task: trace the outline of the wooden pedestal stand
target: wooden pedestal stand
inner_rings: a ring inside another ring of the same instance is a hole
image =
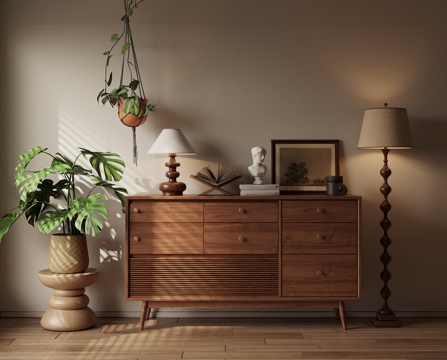
[[[55,274],[46,269],[38,272],[38,277],[42,284],[53,289],[53,295],[49,301],[50,308],[44,315],[41,320],[41,326],[47,330],[58,331],[74,331],[87,329],[95,325],[96,321],[96,315],[88,306],[89,300],[88,296],[84,294],[86,287],[94,283],[100,275],[100,271],[96,269],[90,268],[83,273],[69,274]]]

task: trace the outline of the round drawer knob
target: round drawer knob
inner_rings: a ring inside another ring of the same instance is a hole
[[[239,241],[245,241],[246,240],[244,236],[239,236]]]
[[[245,213],[245,209],[241,208],[239,208],[238,212],[239,210],[239,213],[243,214],[241,213]]]
[[[318,212],[316,213],[322,213],[323,211],[323,209],[319,208],[318,207],[316,211]]]
[[[318,270],[316,273],[317,276],[322,276],[323,274],[322,270]]]
[[[141,240],[140,239],[138,236],[134,236],[133,240],[137,242]]]
[[[320,240],[324,237],[320,234],[317,234],[316,237],[319,241]]]
[[[133,210],[135,213],[139,213],[139,209],[138,208],[134,208]]]

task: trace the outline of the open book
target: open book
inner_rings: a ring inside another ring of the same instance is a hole
[[[225,163],[219,163],[217,173],[214,173],[209,165],[205,167],[194,176],[196,178],[202,181],[212,185],[219,186],[224,185],[242,176],[233,171],[229,165]]]

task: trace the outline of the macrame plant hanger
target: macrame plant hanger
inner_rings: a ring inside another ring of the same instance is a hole
[[[124,19],[125,35],[125,42],[130,44],[131,52],[127,51],[123,51],[121,72],[120,81],[120,86],[122,86],[123,82],[124,69],[126,61],[129,69],[130,74],[132,74],[132,66],[135,71],[135,75],[138,82],[138,88],[140,99],[146,99],[145,93],[141,79],[138,62],[134,45],[132,34],[129,23],[129,15]],[[137,167],[138,159],[138,152],[137,145],[136,128],[142,123],[146,116],[145,113],[148,110],[144,110],[143,115],[139,114],[137,117],[138,121],[135,125],[129,126],[132,127],[133,154],[133,162]],[[126,11],[129,6],[127,5],[128,0],[124,0],[124,5]],[[124,124],[123,119],[131,114],[125,114],[123,118],[119,117]],[[131,54],[133,62],[130,61]],[[130,4],[134,1],[130,0]],[[118,112],[119,114],[119,107]]]

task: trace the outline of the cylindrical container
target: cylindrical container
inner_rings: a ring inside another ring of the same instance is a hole
[[[327,176],[326,179],[326,184],[327,188],[326,190],[326,194],[332,196],[342,196],[347,194],[347,188],[343,183],[343,176]]]

